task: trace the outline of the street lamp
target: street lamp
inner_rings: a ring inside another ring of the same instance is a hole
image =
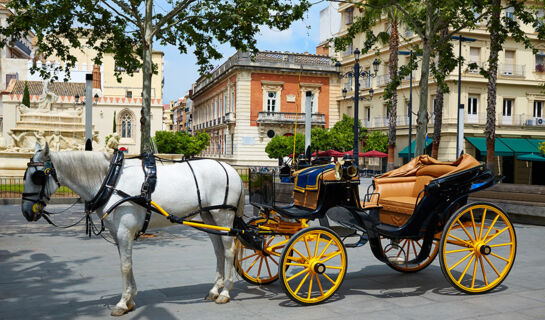
[[[463,115],[464,109],[461,103],[461,62],[462,64],[461,57],[461,48],[462,42],[473,42],[477,40],[477,39],[465,37],[461,35],[459,36],[452,36],[451,39],[454,40],[459,40],[459,57],[458,92],[458,97],[457,132],[456,156],[459,157],[461,152],[463,149],[461,145],[463,142],[463,128],[464,130],[463,121]],[[462,116],[460,115],[462,112]]]
[[[409,126],[409,131],[408,135],[409,139],[408,150],[408,161],[410,161],[412,157],[411,145],[412,141],[412,91],[413,79],[413,75],[412,68],[409,77],[410,83],[409,104],[408,108]],[[400,55],[407,55],[411,58],[415,53],[411,50],[409,51],[398,51],[399,56]],[[416,54],[417,56],[421,56],[421,54]]]
[[[360,52],[357,48],[354,52],[355,64],[353,69],[344,74],[341,73],[341,63],[338,61],[335,65],[337,72],[339,72],[339,78],[350,77],[348,78],[355,77],[354,100],[354,141],[353,154],[354,162],[357,169],[359,166],[359,145],[358,141],[359,135],[359,122],[358,118],[359,114],[359,100],[364,100],[369,101],[372,99],[374,91],[371,87],[369,90],[369,98],[359,97],[359,78],[365,79],[368,78],[376,77],[378,70],[380,62],[378,59],[374,59],[373,64],[373,74],[370,70],[368,71],[360,71],[360,67],[359,60]],[[345,87],[342,92],[343,94],[343,98],[346,98],[347,90]]]

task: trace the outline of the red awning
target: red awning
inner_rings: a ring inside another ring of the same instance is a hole
[[[343,157],[344,155],[344,153],[331,149],[330,150],[324,151],[318,151],[318,156],[321,157]],[[311,155],[314,157],[316,156],[316,152]]]
[[[366,152],[362,154],[360,152],[360,157],[369,157],[384,158],[388,156],[386,153],[380,152],[375,150],[371,150],[371,151]]]

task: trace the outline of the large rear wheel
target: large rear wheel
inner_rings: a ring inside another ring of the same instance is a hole
[[[506,278],[514,263],[516,252],[516,236],[514,228],[508,216],[499,208],[494,205],[486,203],[475,203],[464,206],[451,216],[444,228],[440,244],[440,261],[442,272],[450,283],[458,290],[468,293],[484,293],[494,289]]]
[[[422,249],[424,240],[422,239],[415,240],[411,239],[401,239],[397,241],[381,237],[381,244],[387,260],[386,264],[393,269],[400,272],[409,273],[417,272],[424,269],[431,264],[437,255],[439,248],[439,239],[433,239],[431,250],[428,256],[425,260],[418,262],[416,260]]]
[[[259,285],[264,285],[272,283],[278,279],[278,268],[280,255],[290,237],[282,235],[264,235],[264,250],[262,251],[246,248],[240,241],[236,240],[235,268],[238,274],[246,281],[252,284]],[[249,220],[248,225],[255,226],[261,225],[273,229],[279,223],[272,219],[268,219],[261,217]]]
[[[306,305],[324,302],[334,294],[341,284],[346,272],[347,260],[346,251],[340,238],[330,229],[322,227],[313,227],[304,229],[292,236],[281,256],[279,271],[282,285],[286,294],[295,302]]]

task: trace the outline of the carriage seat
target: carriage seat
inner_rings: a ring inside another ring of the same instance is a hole
[[[447,165],[426,165],[414,172],[414,175],[393,177],[379,177],[374,179],[375,188],[374,192],[379,194],[377,204],[377,195],[371,196],[371,201],[362,205],[365,207],[369,207],[374,204],[383,207],[379,212],[380,220],[385,223],[397,226],[403,225],[413,213],[418,202],[422,200],[423,196],[421,193],[428,184],[434,179],[449,173],[455,170],[457,166]]]

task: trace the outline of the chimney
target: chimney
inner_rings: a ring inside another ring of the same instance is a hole
[[[101,78],[100,65],[96,65],[96,63],[93,67],[93,89],[97,89],[101,90]]]

